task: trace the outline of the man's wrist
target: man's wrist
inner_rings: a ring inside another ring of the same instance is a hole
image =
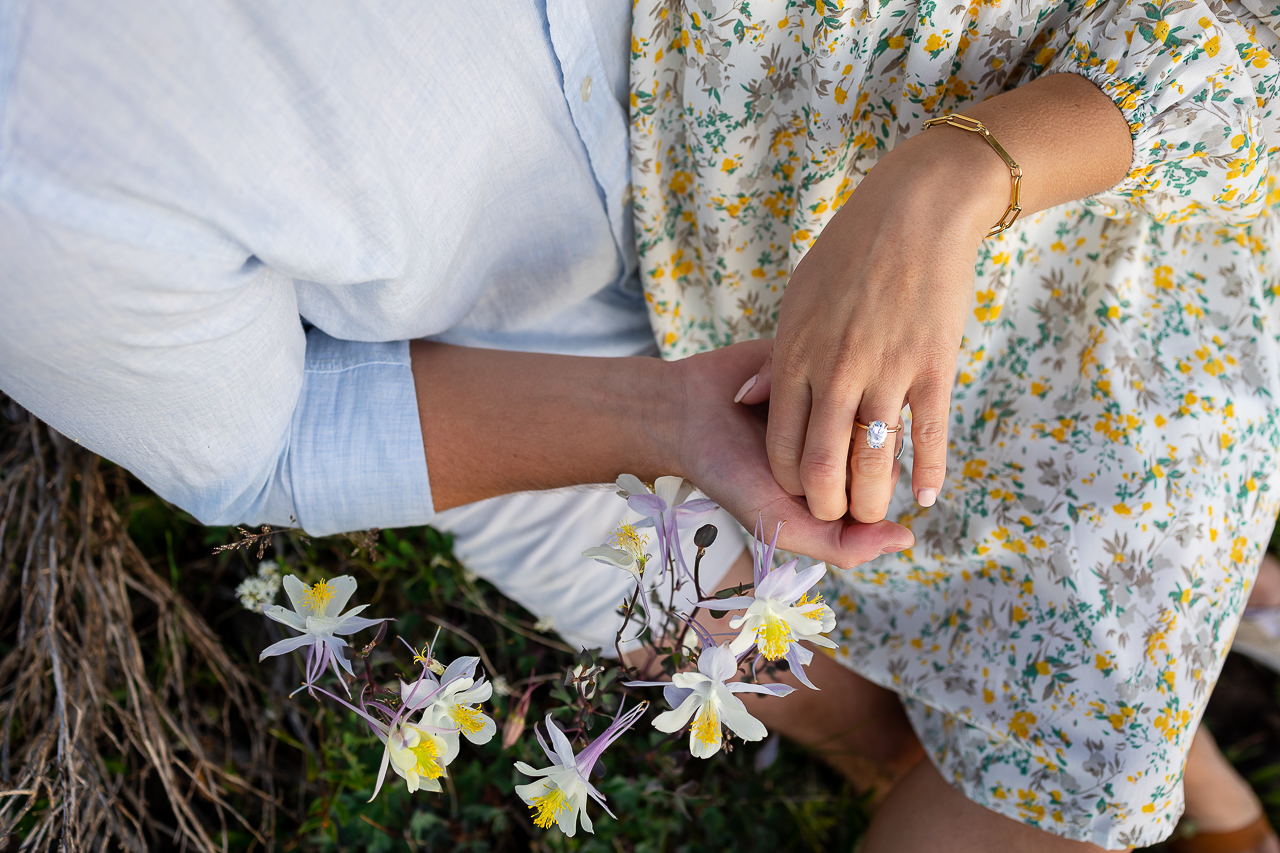
[[[634,410],[628,421],[631,425],[627,454],[621,458],[630,459],[630,469],[618,473],[631,473],[649,481],[664,475],[684,475],[679,457],[678,447],[681,421],[686,408],[684,403],[682,362],[666,362],[658,358],[637,357],[625,360],[626,370],[632,378],[627,398]]]

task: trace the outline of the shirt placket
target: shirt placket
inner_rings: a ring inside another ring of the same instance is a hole
[[[635,265],[630,212],[630,173],[627,116],[613,96],[590,16],[584,4],[570,0],[547,0],[547,14],[552,45],[561,66],[563,90],[575,127],[586,149],[594,177],[602,194],[613,237],[624,262],[624,274],[629,274]]]

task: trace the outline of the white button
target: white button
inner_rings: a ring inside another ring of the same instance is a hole
[[[581,87],[581,99],[585,102],[589,100],[592,92],[592,78],[588,75],[583,80]]]

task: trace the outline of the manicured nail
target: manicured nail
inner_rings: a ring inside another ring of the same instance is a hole
[[[921,489],[917,494],[917,499],[919,506],[927,508],[932,506],[935,502],[939,490],[929,488],[927,489]]]
[[[754,375],[745,382],[737,393],[734,399],[733,403],[739,403],[743,398],[754,386],[758,380],[759,376],[758,374]]]

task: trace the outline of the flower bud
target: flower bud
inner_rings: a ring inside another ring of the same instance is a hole
[[[526,725],[524,713],[517,711],[508,716],[503,728],[502,744],[503,750],[511,748],[520,738]]]
[[[718,531],[715,525],[711,524],[707,524],[700,527],[696,532],[694,538],[694,542],[698,548],[703,549],[710,547],[714,542],[717,536]]]

